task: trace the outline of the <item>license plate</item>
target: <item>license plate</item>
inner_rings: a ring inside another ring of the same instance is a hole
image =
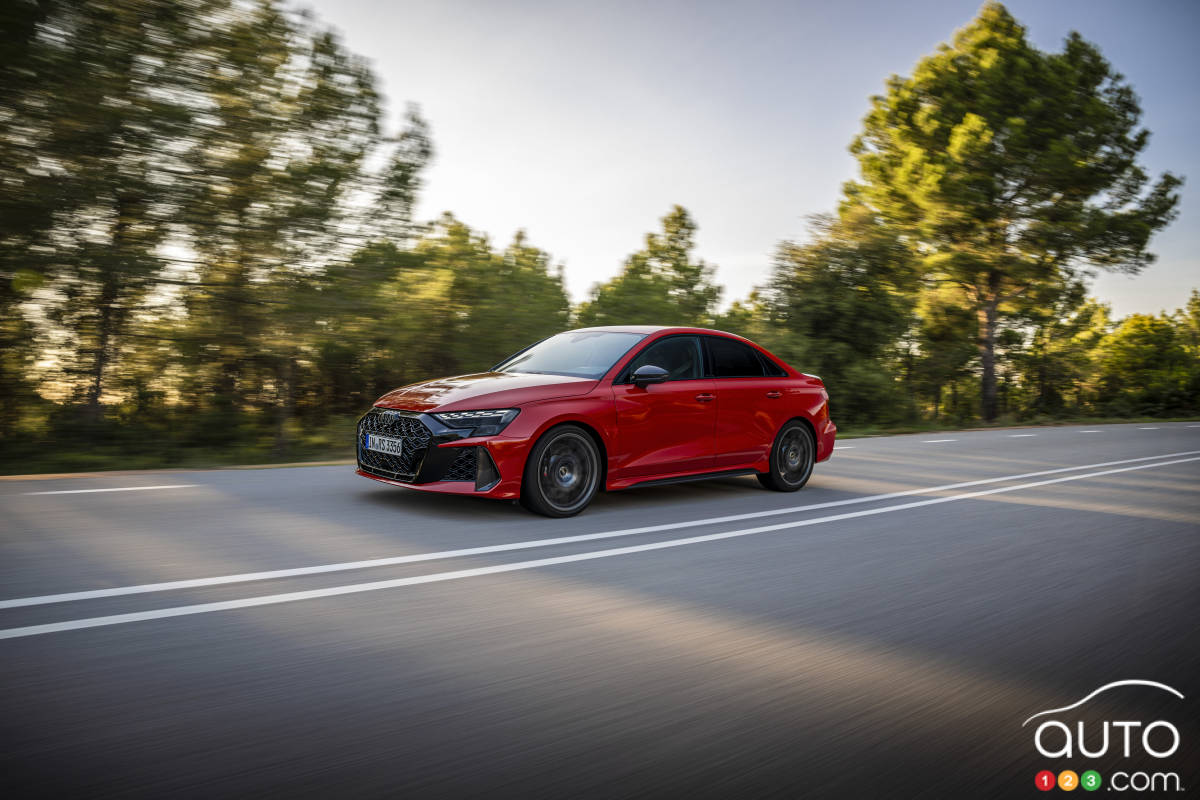
[[[367,434],[365,445],[366,449],[394,456],[401,456],[403,447],[403,440],[371,434]]]

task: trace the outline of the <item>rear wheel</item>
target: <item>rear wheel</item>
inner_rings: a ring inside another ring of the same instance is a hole
[[[783,426],[776,438],[771,451],[769,472],[756,475],[762,487],[777,491],[796,491],[803,487],[811,476],[816,459],[816,450],[814,437],[809,427],[799,420],[792,420]]]
[[[567,424],[556,427],[542,436],[534,446],[527,461],[523,479],[521,500],[526,509],[551,517],[568,517],[580,512],[590,503],[598,488],[600,476],[600,460],[599,451],[593,439],[584,429],[576,425]]]

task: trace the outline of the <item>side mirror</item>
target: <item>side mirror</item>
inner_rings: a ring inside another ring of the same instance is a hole
[[[644,388],[651,384],[655,384],[664,382],[668,380],[669,374],[666,369],[653,365],[648,364],[640,367],[632,374],[632,381],[634,385],[640,388]]]

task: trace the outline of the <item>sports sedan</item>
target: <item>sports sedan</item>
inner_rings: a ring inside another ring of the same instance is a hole
[[[583,510],[598,491],[735,475],[755,474],[763,488],[794,492],[806,484],[816,463],[830,458],[837,430],[829,415],[828,395],[820,378],[796,371],[764,349],[739,336],[714,330],[674,327],[622,326],[581,329],[553,335],[515,354],[487,372],[416,383],[385,394],[357,424],[357,473],[377,481],[432,492],[520,500],[529,510],[552,517],[568,517]]]

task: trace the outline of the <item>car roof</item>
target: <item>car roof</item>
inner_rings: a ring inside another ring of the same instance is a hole
[[[678,333],[717,334],[727,336],[731,336],[741,339],[742,337],[720,330],[695,327],[681,326],[626,325],[616,325],[614,326],[598,326],[576,329],[570,332],[583,331],[604,331],[630,333],[650,334],[666,332]]]

